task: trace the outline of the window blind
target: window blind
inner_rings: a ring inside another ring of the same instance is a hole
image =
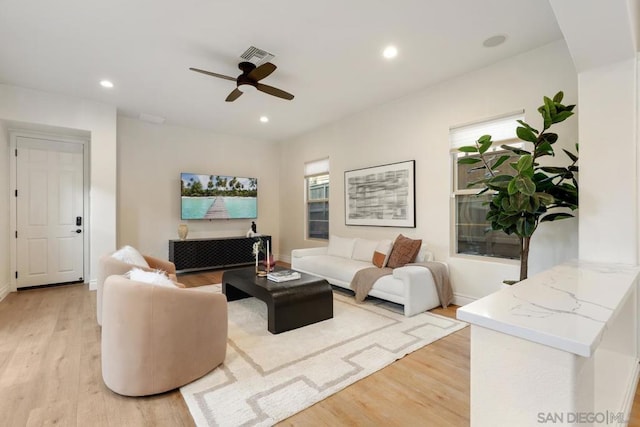
[[[449,131],[451,148],[456,149],[463,146],[472,145],[482,136],[487,134],[492,136],[492,141],[503,141],[517,138],[516,132],[516,128],[521,125],[516,120],[524,120],[524,111],[522,110],[517,112],[474,123],[452,127]]]
[[[313,176],[322,174],[329,173],[329,158],[324,158],[326,159],[322,159],[305,163],[304,172],[304,176]]]

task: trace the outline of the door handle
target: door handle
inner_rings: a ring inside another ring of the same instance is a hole
[[[82,233],[82,230],[80,229],[76,229],[75,232],[79,234],[80,233]]]

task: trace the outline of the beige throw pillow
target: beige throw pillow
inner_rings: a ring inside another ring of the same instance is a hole
[[[413,262],[420,249],[423,240],[416,240],[408,238],[401,234],[396,238],[387,263],[387,267],[394,268],[401,267],[408,263]]]

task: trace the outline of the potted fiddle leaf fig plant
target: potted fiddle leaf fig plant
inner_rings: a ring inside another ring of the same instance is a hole
[[[498,154],[488,151],[493,143],[490,135],[483,135],[472,145],[458,148],[468,155],[458,158],[458,164],[475,165],[470,171],[484,170],[484,174],[482,179],[469,183],[468,187],[480,188],[479,194],[490,193],[489,210],[486,217],[493,230],[501,230],[509,235],[517,235],[520,243],[520,281],[527,278],[529,249],[531,240],[540,223],[574,217],[570,212],[578,209],[578,183],[576,177],[578,170],[578,143],[575,153],[562,149],[568,158],[567,166],[544,166],[539,163],[539,159],[546,156],[555,156],[554,145],[558,140],[558,135],[548,131],[552,126],[565,120],[572,116],[575,105],[562,105],[563,92],[559,92],[552,98],[544,97],[544,104],[537,109],[543,120],[541,132],[520,119],[516,132],[518,138],[524,142],[524,149],[502,144],[502,153]]]

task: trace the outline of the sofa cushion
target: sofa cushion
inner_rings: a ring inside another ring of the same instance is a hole
[[[314,255],[296,258],[296,269],[319,275],[326,278],[331,282],[336,280],[343,283],[349,284],[357,271],[372,266],[370,262],[359,261],[342,257],[338,257],[327,255]]]
[[[378,291],[397,296],[398,297],[405,297],[405,291],[404,284],[401,280],[396,278],[392,275],[388,275],[379,278],[375,283],[372,289]]]
[[[372,263],[378,268],[382,268],[386,267],[391,251],[392,243],[390,240],[383,240],[377,243],[372,259]]]
[[[154,271],[147,271],[137,268],[132,268],[125,276],[134,281],[145,283],[158,286],[171,287],[176,287],[175,283],[166,275],[166,273],[160,270]]]
[[[346,258],[350,258],[352,257],[355,240],[354,238],[345,238],[333,235],[331,235],[329,241],[327,251],[327,255]]]
[[[121,248],[112,254],[111,256],[116,259],[127,264],[135,265],[147,268],[149,268],[149,265],[141,253],[136,249],[128,245],[126,245]]]
[[[395,239],[387,265],[387,267],[394,268],[401,267],[408,263],[413,262],[420,249],[423,240],[414,240],[406,237],[401,234]]]
[[[371,262],[374,252],[378,244],[377,241],[359,238],[356,238],[354,244],[353,253],[351,258],[360,261]]]

